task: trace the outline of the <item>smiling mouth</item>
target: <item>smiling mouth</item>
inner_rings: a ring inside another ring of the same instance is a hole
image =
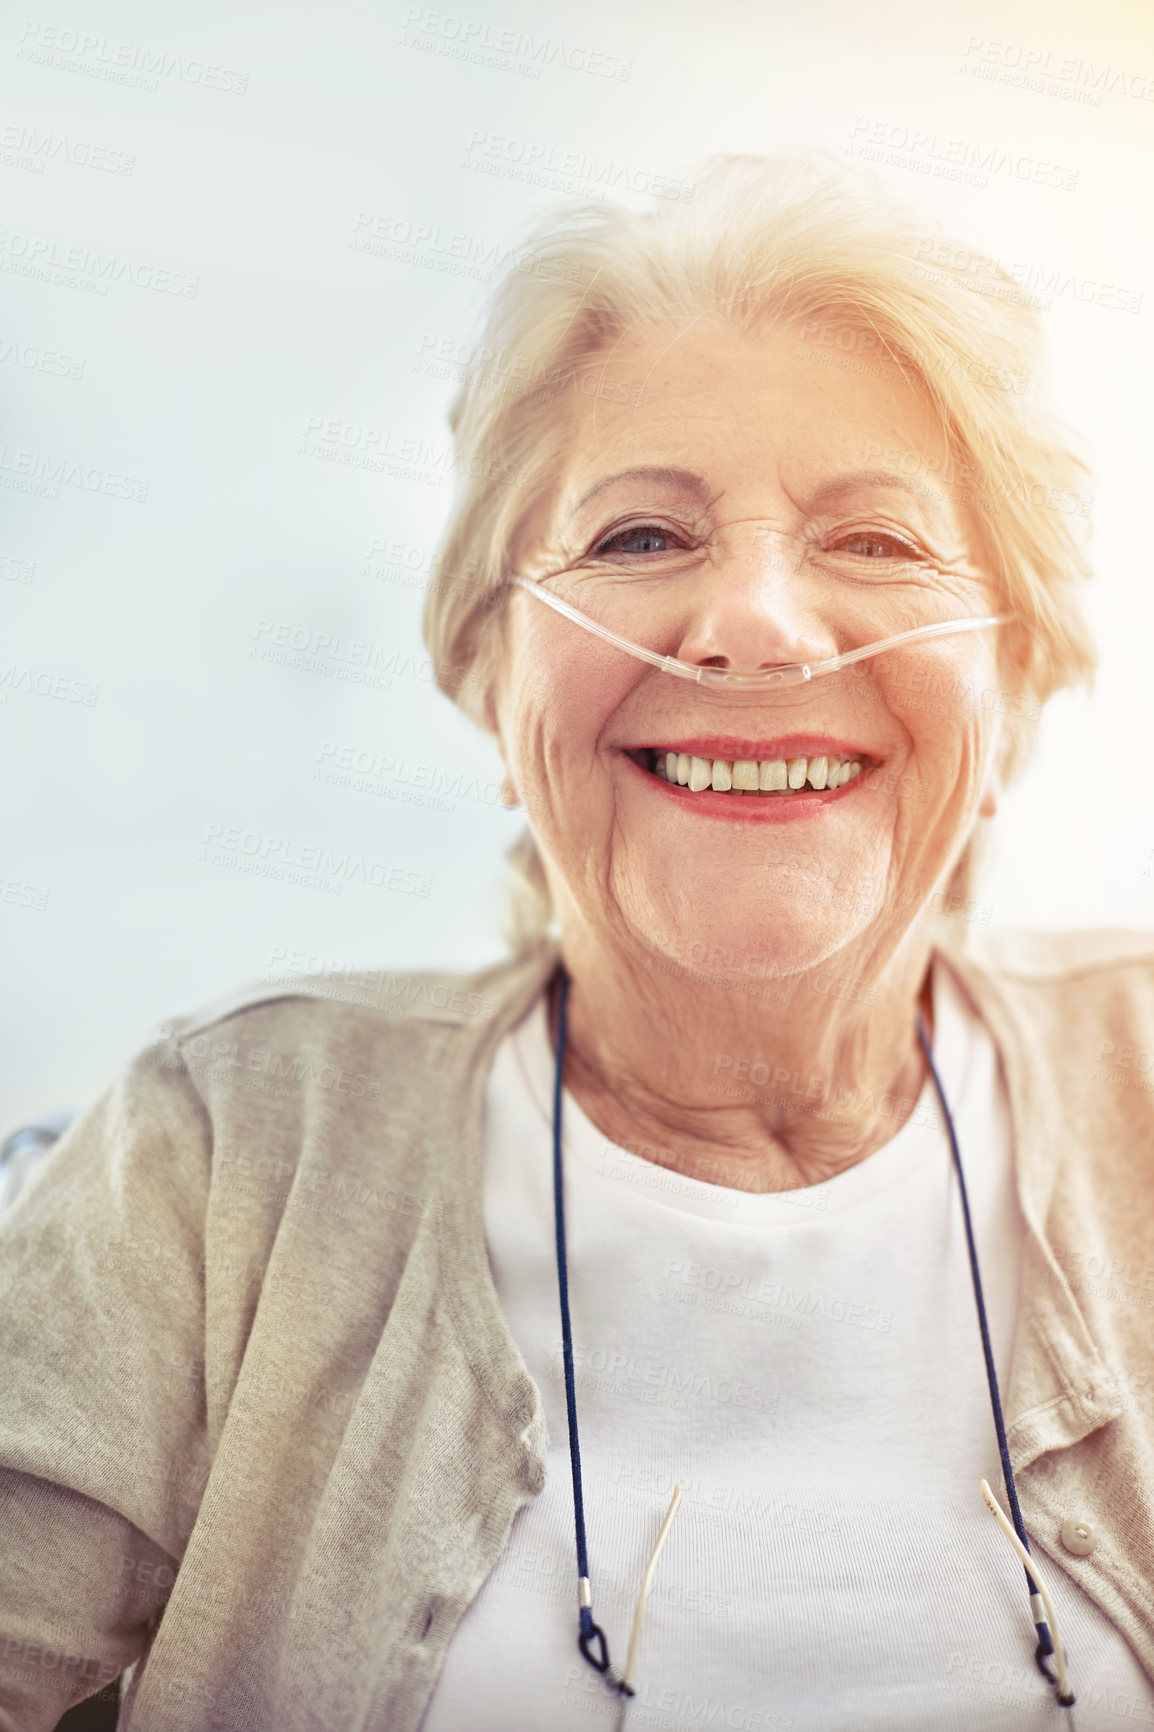
[[[645,747],[628,754],[638,765],[661,780],[687,788],[690,793],[711,792],[785,799],[797,794],[836,790],[854,781],[868,764],[864,756],[818,755],[768,759],[712,759],[658,747]]]

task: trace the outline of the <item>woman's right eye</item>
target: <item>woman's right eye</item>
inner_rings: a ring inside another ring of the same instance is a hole
[[[596,545],[594,553],[599,556],[612,553],[637,554],[669,552],[676,539],[673,532],[660,526],[650,524],[631,526],[615,532]]]

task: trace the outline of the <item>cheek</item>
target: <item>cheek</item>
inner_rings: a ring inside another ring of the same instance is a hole
[[[951,846],[956,831],[968,829],[980,805],[989,763],[998,746],[1000,722],[993,670],[982,660],[959,664],[955,662],[905,670],[899,679],[887,683],[883,695],[889,715],[904,739],[903,762],[882,773],[883,784],[898,798],[898,830],[915,849],[933,843],[933,848]]]
[[[505,679],[506,740],[511,741],[515,772],[521,779],[522,793],[527,795],[535,783],[551,803],[559,793],[576,806],[587,800],[598,768],[600,737],[622,698],[622,680],[575,645],[540,640],[540,634],[526,633],[510,658]]]
[[[906,815],[908,844],[913,853],[940,864],[943,859],[953,855],[970,834],[981,813],[988,788],[988,769],[994,744],[988,716],[972,709],[942,724],[939,738],[925,740],[919,747],[916,778]]]
[[[881,692],[889,714],[905,735],[909,746],[928,774],[937,760],[943,769],[952,764],[960,770],[967,759],[984,756],[997,729],[997,694],[992,667],[985,660],[921,659],[915,664],[887,669]]]

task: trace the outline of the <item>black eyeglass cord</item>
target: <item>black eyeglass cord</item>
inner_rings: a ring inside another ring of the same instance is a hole
[[[570,1459],[572,1473],[579,1612],[578,1646],[585,1660],[625,1696],[635,1692],[612,1668],[606,1636],[593,1617],[582,1485],[566,1251],[563,1194],[562,1137],[563,1078],[568,1026],[569,973],[561,968],[553,1104],[553,1180],[556,1247]],[[941,1107],[959,1185],[968,1254],[991,1405],[1003,1477],[1014,1528],[1026,1552],[1031,1550],[1021,1514],[1011,1463],[983,1293],[966,1183],[955,1128],[921,1015],[916,1022],[918,1039]],[[1046,1663],[1055,1651],[1036,1580],[1025,1570],[1032,1619],[1038,1636],[1035,1658],[1038,1669],[1056,1691],[1060,1706],[1073,1706],[1076,1697],[1061,1694],[1058,1680]]]

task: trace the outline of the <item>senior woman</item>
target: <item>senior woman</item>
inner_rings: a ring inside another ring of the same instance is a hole
[[[1040,404],[1033,315],[1001,274],[828,158],[721,161],[685,207],[575,210],[547,224],[501,289],[454,417],[463,481],[425,623],[444,688],[500,740],[508,801],[525,807],[520,925],[512,960],[473,977],[393,976],[241,994],[172,1025],[68,1135],[5,1227],[1,1727],[48,1728],[65,1703],[129,1668],[121,1725],[165,1732],[239,1728],[532,1732],[603,1724],[811,1729],[1104,1727],[1154,1716],[1150,1279],[1144,1227],[1154,1120],[1132,1064],[1154,1046],[1154,944],[1143,934],[991,935],[974,885],[980,829],[1023,761],[1040,704],[1090,668],[1080,614],[1082,474]]]

